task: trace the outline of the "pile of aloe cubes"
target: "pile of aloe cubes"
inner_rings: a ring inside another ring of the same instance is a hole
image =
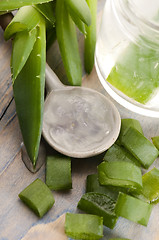
[[[148,171],[142,176],[142,169],[148,169],[159,155],[159,137],[152,137],[153,144],[143,135],[142,128],[138,120],[132,119],[122,119],[120,135],[114,145],[108,149],[104,156],[103,161],[97,166],[97,173],[87,176],[86,185],[86,193],[83,195],[78,203],[78,208],[86,213],[83,214],[66,213],[65,231],[68,236],[74,239],[100,239],[103,235],[103,225],[111,229],[113,229],[119,217],[123,217],[136,223],[147,226],[153,205],[159,201],[159,170],[155,167]],[[71,158],[60,155],[47,157],[46,168],[46,185],[38,180],[33,183],[21,192],[19,196],[28,206],[31,201],[35,207],[30,206],[38,216],[42,217],[52,206],[54,203],[54,199],[50,190],[63,190],[72,188],[71,169]],[[42,208],[33,201],[36,199],[36,191],[32,191],[39,188],[33,187],[38,184],[43,184],[39,191],[44,203]],[[43,191],[47,192],[49,193],[44,196]],[[34,194],[30,194],[31,190]]]
[[[144,135],[139,121],[132,119],[122,119],[121,129],[119,137],[115,144],[109,149],[107,151],[102,162],[97,168],[97,174],[88,175],[86,183],[86,193],[83,195],[78,204],[78,208],[90,214],[94,214],[103,217],[103,221],[104,225],[112,229],[113,229],[119,217],[123,217],[127,219],[142,225],[147,226],[153,205],[159,201],[159,171],[156,167],[142,175],[142,168],[148,169],[159,155],[157,138],[152,138],[153,142],[152,144]]]

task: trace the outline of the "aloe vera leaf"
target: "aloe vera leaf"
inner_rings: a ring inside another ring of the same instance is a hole
[[[86,72],[89,73],[92,71],[94,64],[94,57],[96,41],[96,25],[97,7],[97,0],[86,0],[91,12],[91,17],[92,21],[90,26],[86,26],[86,34],[84,50],[84,64]]]
[[[7,40],[11,38],[15,33],[23,31],[29,31],[36,27],[38,24],[40,20],[42,15],[33,7],[31,6],[21,7],[20,9],[16,15],[7,27],[4,33],[4,37],[6,41]]]
[[[81,1],[73,0],[65,0],[65,2],[69,9],[70,7],[75,13],[85,24],[89,26],[91,23],[91,14],[88,6],[85,0],[79,0]]]
[[[26,31],[17,33],[14,40],[13,41],[13,48],[11,60],[12,79],[14,84],[14,80],[15,80],[25,64],[32,50],[36,40],[37,34],[37,28],[34,28],[32,31],[28,32]]]
[[[86,35],[85,25],[81,20],[71,8],[68,8],[69,13],[72,19],[80,31],[85,35]]]
[[[43,110],[44,94],[45,70],[46,54],[46,29],[45,22],[41,16],[41,20],[39,23],[38,30],[37,39],[34,45],[34,47],[27,61],[22,70],[19,74],[15,80],[13,85],[14,95],[16,105],[16,109],[24,142],[28,155],[34,166],[36,165],[36,161],[38,153],[41,135],[42,125]]]
[[[16,9],[20,8],[24,6],[32,5],[42,3],[46,3],[51,1],[53,0],[20,0],[22,1],[14,0],[0,0],[0,7],[1,11],[7,11]]]
[[[68,80],[71,85],[81,85],[82,75],[82,70],[80,57],[79,52],[78,44],[75,26],[65,6],[65,0],[58,0],[56,3],[56,30],[57,38],[62,58],[66,72]]]
[[[54,27],[55,25],[55,21],[54,10],[52,2],[47,2],[49,3],[39,4],[35,5],[35,8],[49,21]]]

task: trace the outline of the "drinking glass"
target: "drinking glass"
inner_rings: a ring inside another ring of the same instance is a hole
[[[110,95],[120,104],[130,110],[143,115],[153,117],[159,117],[159,0],[106,0],[105,6],[103,11],[103,15],[97,40],[95,58],[95,64],[98,76],[103,86]]]

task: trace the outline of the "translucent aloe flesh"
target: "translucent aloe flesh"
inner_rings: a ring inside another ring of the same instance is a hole
[[[38,153],[42,127],[43,104],[44,100],[44,90],[45,72],[45,68],[46,56],[45,58],[46,50],[46,34],[45,23],[42,17],[39,23],[38,28],[37,39],[34,45],[34,47],[26,63],[21,71],[15,80],[13,85],[14,95],[16,105],[16,109],[25,146],[27,150],[29,156],[33,164],[35,166]]]
[[[20,0],[22,1],[14,0],[0,0],[0,10],[3,11],[7,11],[17,9],[24,6],[37,4],[42,3],[40,4],[45,3],[52,1],[53,0]]]
[[[131,98],[143,104],[145,104],[151,97],[154,92],[159,86],[159,63],[158,65],[159,52],[156,51],[144,46],[139,46],[134,44],[130,44],[118,58],[107,79],[112,85]]]

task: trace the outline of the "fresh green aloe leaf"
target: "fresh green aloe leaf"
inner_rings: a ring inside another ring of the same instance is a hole
[[[15,80],[25,64],[32,50],[36,40],[37,34],[37,28],[34,28],[32,31],[28,32],[29,31],[18,32],[15,37],[13,41],[13,48],[11,60],[12,73],[12,77],[13,83],[14,85],[14,80]]]
[[[34,45],[34,47],[26,63],[21,71],[15,80],[13,85],[14,95],[16,105],[16,109],[19,121],[24,143],[28,154],[34,166],[36,165],[36,161],[38,154],[39,147],[41,135],[42,125],[43,108],[44,98],[44,89],[45,73],[46,51],[46,30],[45,21],[41,15],[40,21],[37,28],[38,28],[37,39]]]
[[[21,7],[30,5],[45,3],[52,1],[53,0],[20,0],[22,1],[14,0],[0,0],[0,10],[3,11],[7,11],[17,9]]]
[[[72,19],[81,32],[85,35],[86,35],[85,25],[81,20],[71,8],[68,8],[69,13]]]
[[[85,40],[84,55],[84,64],[86,72],[89,73],[92,71],[94,64],[94,57],[96,41],[96,24],[97,6],[97,0],[86,0],[91,12],[91,17],[92,21],[90,26],[86,26],[86,36]]]
[[[65,5],[65,0],[58,0],[56,3],[56,30],[57,38],[62,58],[66,72],[68,79],[69,83],[72,85],[81,85],[82,75],[82,70],[80,57],[79,52],[77,37],[75,25],[70,16]]]
[[[35,5],[35,7],[48,21],[54,26],[55,26],[55,22],[54,9],[52,2],[47,2],[49,3],[39,4]]]
[[[88,6],[85,0],[65,0],[66,5],[74,11],[77,16],[87,25],[89,26],[91,23],[91,14]]]
[[[31,6],[21,7],[20,9],[17,13],[13,19],[7,27],[5,31],[4,36],[5,40],[7,40],[11,38],[15,33],[23,31],[29,31],[36,27],[38,24],[42,16],[41,15],[36,9]]]

